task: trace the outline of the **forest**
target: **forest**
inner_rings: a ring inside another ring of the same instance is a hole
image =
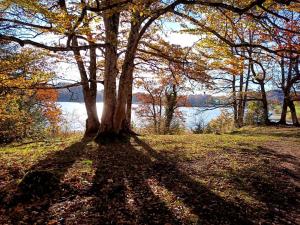
[[[300,163],[300,140],[300,0],[48,0],[0,0],[0,224],[177,224],[300,224]],[[76,123],[82,123],[82,128],[74,128]]]

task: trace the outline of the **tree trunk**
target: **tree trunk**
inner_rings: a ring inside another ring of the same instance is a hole
[[[263,106],[263,111],[264,123],[265,125],[269,125],[270,124],[269,115],[268,103],[267,96],[265,89],[266,71],[263,66],[262,64],[258,63],[258,64],[261,68],[263,72],[263,77],[261,77],[257,76],[257,75],[254,68],[253,62],[250,58],[250,62],[251,70],[253,74],[254,78],[260,86],[261,90],[261,95]]]
[[[262,81],[264,80],[260,81],[261,92],[262,98],[263,107],[264,115],[264,123],[265,125],[269,125],[270,124],[269,115],[268,105],[267,96],[266,94],[264,81]]]
[[[288,109],[289,97],[289,93],[284,93],[284,99],[282,107],[281,117],[279,122],[277,123],[284,125],[286,125],[287,109]]]
[[[292,118],[293,125],[295,126],[299,126],[299,122],[297,116],[296,109],[293,101],[291,99],[289,102],[289,105],[288,105],[290,109]]]
[[[246,106],[248,99],[249,82],[250,80],[251,70],[250,66],[251,67],[250,63],[251,63],[249,59],[249,62],[247,74],[246,80],[245,89],[243,100],[242,112],[243,118],[244,118],[246,107]]]
[[[243,100],[244,96],[243,91],[244,81],[244,77],[242,73],[240,76],[239,92],[238,109],[238,126],[241,127],[244,125],[243,104]]]
[[[96,134],[98,130],[99,126],[99,121],[96,106],[97,87],[97,83],[95,82],[96,78],[96,51],[94,48],[90,49],[90,79],[95,81],[93,82],[89,85],[89,81],[86,70],[84,64],[84,63],[79,50],[75,50],[73,51],[81,77],[81,82],[83,83],[82,87],[85,106],[87,114],[86,127],[84,137],[94,137]],[[77,38],[73,38],[73,44],[74,46],[78,46]]]
[[[97,111],[96,102],[97,104],[97,84],[96,79],[97,79],[96,75],[97,71],[96,50],[95,48],[91,48],[90,51],[90,66],[89,70],[90,74],[89,93],[87,100],[89,106],[87,108],[89,112],[88,113],[88,118],[86,124],[86,128],[85,137],[94,137],[97,133],[100,125],[98,116]]]
[[[171,93],[166,93],[166,100],[165,117],[164,132],[165,134],[170,133],[171,122],[172,122],[176,107],[177,103],[177,95],[176,88],[173,84],[172,90],[173,89]]]
[[[123,132],[127,133],[127,130],[126,111],[127,100],[129,93],[133,91],[130,87],[133,81],[134,61],[137,48],[139,39],[138,38],[139,33],[140,23],[132,23],[127,45],[127,48],[120,78],[119,85],[117,102],[116,109],[114,114],[113,123],[113,127],[114,133],[119,134]]]
[[[113,116],[115,111],[116,103],[116,79],[118,72],[117,66],[118,56],[117,50],[118,44],[119,17],[120,17],[119,13],[112,14],[109,12],[103,14],[104,20],[106,36],[106,41],[105,39],[107,45],[105,51],[104,88],[103,111],[101,119],[101,123],[99,131],[95,140],[98,142],[104,142],[109,141],[110,138],[114,138],[113,121]]]
[[[236,78],[237,77],[233,76],[232,85],[232,86],[233,104],[232,102],[233,106],[234,118],[234,123],[235,127],[239,128],[237,127],[239,127],[238,118],[237,100],[236,91]]]
[[[129,133],[132,129],[131,121],[132,107],[132,101],[133,95],[132,97],[133,93],[132,94],[133,86],[133,78],[132,81],[129,86],[128,89],[127,103],[126,114],[126,126],[122,129],[128,129],[129,131]]]
[[[94,137],[97,133],[100,125],[98,116],[97,112],[96,103],[96,99],[92,96],[87,97],[89,98],[85,98],[85,104],[88,117],[86,121],[86,128],[85,132],[84,137]]]

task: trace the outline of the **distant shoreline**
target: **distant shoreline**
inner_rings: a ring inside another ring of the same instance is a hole
[[[190,105],[192,106],[180,106],[178,107],[191,108],[210,108],[210,107],[215,109],[216,108],[230,108],[230,106],[222,106],[218,107],[214,105],[203,105],[199,106],[195,105]],[[84,101],[56,101],[56,103],[80,103],[84,104]],[[133,102],[133,104],[140,105],[143,103],[137,102]],[[95,103],[103,103],[103,101],[98,101]]]

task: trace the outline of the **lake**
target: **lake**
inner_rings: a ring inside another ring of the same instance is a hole
[[[85,121],[87,116],[84,103],[72,102],[57,102],[61,107],[63,115],[65,119],[65,123],[63,123],[63,129],[70,131],[81,131],[85,129]],[[185,127],[189,129],[193,128],[197,122],[201,119],[206,123],[219,116],[221,112],[221,109],[217,109],[205,111],[202,111],[206,108],[192,107],[180,107],[179,109],[182,113],[185,119]],[[144,123],[135,115],[135,110],[138,106],[138,104],[133,104],[132,117],[133,122],[137,127],[141,127]],[[103,106],[103,102],[97,102],[97,111],[100,119],[102,112]]]

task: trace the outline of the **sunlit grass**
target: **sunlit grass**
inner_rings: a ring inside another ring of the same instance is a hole
[[[271,154],[279,154],[272,148],[280,143],[283,148],[297,148],[300,143],[300,129],[283,127],[246,127],[227,134],[218,135],[212,134],[159,135],[148,135],[136,138],[131,138],[130,143],[124,143],[98,148],[97,144],[93,142],[88,143],[84,149],[84,154],[75,159],[73,164],[65,172],[60,181],[77,190],[87,190],[92,187],[97,169],[97,157],[100,151],[113,151],[117,149],[131,149],[128,154],[142,154],[148,159],[143,166],[147,167],[158,161],[171,163],[190,183],[195,182],[199,187],[227,202],[238,204],[248,205],[258,210],[254,212],[258,214],[270,204],[260,196],[266,193],[257,194],[257,185],[266,185],[266,192],[270,191],[274,192],[283,191],[293,197],[293,187],[286,179],[278,180],[284,174],[278,173],[278,167],[282,160]],[[75,135],[65,138],[60,137],[38,142],[32,142],[14,143],[1,147],[0,154],[0,171],[16,184],[17,184],[28,169],[35,164],[57,152],[65,149],[74,143],[80,140],[80,136]],[[150,178],[146,181],[152,192],[175,214],[188,223],[196,223],[199,219],[187,203],[155,178]],[[133,157],[129,155],[127,162],[125,157],[125,166],[135,165],[135,161],[130,161]],[[12,168],[18,170],[21,174],[16,177],[10,176]],[[277,195],[273,198],[284,202],[285,196]],[[115,162],[102,162],[114,166],[119,158],[114,158]],[[189,187],[184,181],[179,180],[177,184]],[[70,155],[66,155],[66,164],[68,162]],[[162,176],[169,176],[167,173]],[[134,200],[129,199],[129,203]]]
[[[73,143],[80,140],[80,136],[75,135],[66,138],[64,137],[60,137],[52,138],[47,140],[41,141],[24,140],[21,142],[16,142],[6,145],[0,146],[0,161],[2,165],[10,166],[15,165],[23,167],[28,167],[32,165],[42,159],[46,158],[47,155],[53,152],[62,150],[69,146]]]

